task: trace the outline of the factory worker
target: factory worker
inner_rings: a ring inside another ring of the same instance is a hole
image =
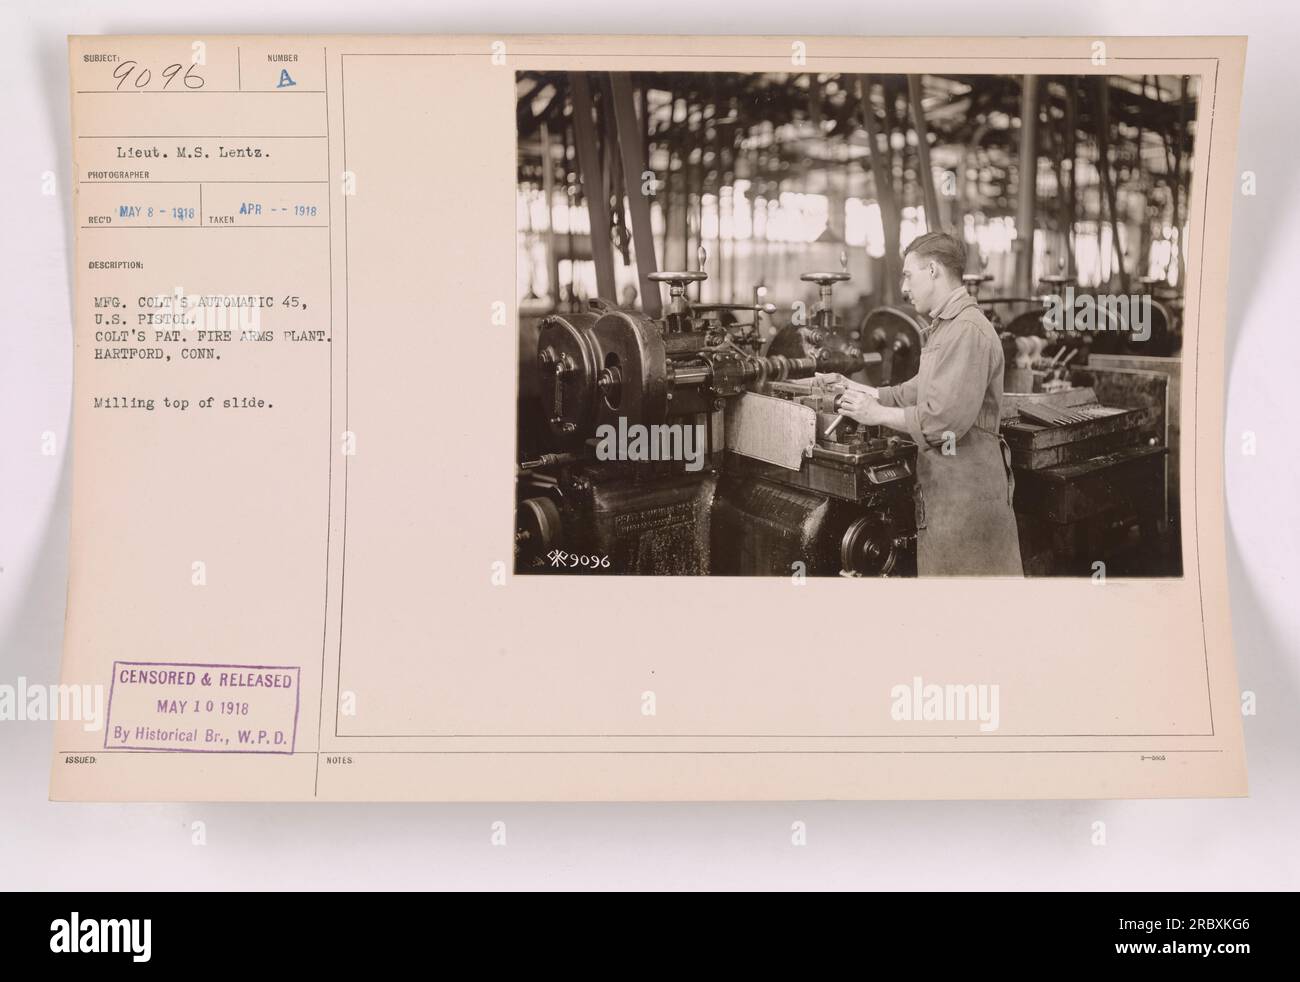
[[[838,412],[863,424],[883,426],[905,434],[918,445],[917,476],[918,575],[1023,575],[1012,497],[1010,453],[999,433],[1005,357],[997,334],[961,281],[966,254],[964,242],[942,232],[929,232],[913,240],[904,252],[902,287],[907,300],[932,322],[924,332],[918,375],[900,385],[875,388],[834,376],[845,388]]]

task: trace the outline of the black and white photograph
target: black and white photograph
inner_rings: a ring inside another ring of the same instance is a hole
[[[1182,325],[1198,113],[1197,75],[894,75],[519,71],[517,82],[519,352],[516,571],[533,573],[760,576],[1178,576],[1182,575],[1179,432]]]

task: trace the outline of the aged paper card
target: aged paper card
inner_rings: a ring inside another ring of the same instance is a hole
[[[1245,41],[1231,38],[975,39],[596,37],[176,37],[74,37],[70,41],[76,235],[74,499],[63,693],[83,709],[57,726],[50,794],[65,800],[475,800],[1149,797],[1245,794],[1246,776],[1226,586],[1222,462],[1226,273]]]

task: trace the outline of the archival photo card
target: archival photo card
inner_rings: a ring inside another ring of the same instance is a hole
[[[738,800],[1227,796],[1247,793],[1227,594],[1222,454],[1228,251],[1245,42],[1238,38],[1068,38],[276,36],[73,37],[69,41],[76,255],[70,583],[50,792],[58,800]]]

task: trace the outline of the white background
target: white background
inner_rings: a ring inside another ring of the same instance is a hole
[[[1244,34],[1250,37],[1237,169],[1257,174],[1257,197],[1237,196],[1233,215],[1225,456],[1233,630],[1242,689],[1257,693],[1258,715],[1245,719],[1251,793],[1248,799],[1201,801],[978,802],[665,805],[72,805],[47,802],[51,724],[0,721],[0,889],[460,888],[1280,889],[1300,887],[1300,771],[1297,563],[1300,559],[1295,422],[1297,384],[1300,245],[1296,55],[1300,48],[1294,4],[1093,0],[1086,4],[934,0],[702,3],[692,0],[616,5],[603,0],[476,2],[461,12],[396,1],[224,0],[184,7],[173,0],[115,4],[8,1],[0,13],[0,162],[0,684],[57,682],[66,586],[70,473],[66,455],[71,395],[70,149],[65,35],[77,33],[660,33],[810,35],[1045,35]],[[791,846],[791,822],[807,823],[807,847]],[[39,452],[44,431],[59,435],[59,455]],[[506,848],[489,843],[494,821],[507,824]],[[1108,845],[1091,845],[1092,822],[1106,822]],[[48,171],[60,182],[57,196],[41,195],[42,175]],[[194,821],[206,822],[207,846],[190,844]],[[1244,431],[1258,435],[1255,456],[1241,453]]]

